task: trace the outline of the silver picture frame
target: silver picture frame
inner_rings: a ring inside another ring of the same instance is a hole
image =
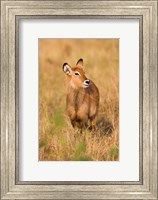
[[[1,176],[1,199],[157,199],[157,76],[157,17],[157,0],[147,1],[143,0],[127,1],[119,0],[113,1],[109,0],[81,1],[65,1],[59,0],[55,1],[33,0],[35,1],[11,0],[9,1],[1,0],[1,71],[0,75],[1,91],[1,104],[0,108],[1,112]],[[139,104],[139,117],[140,133],[139,138],[140,142],[139,147],[139,181],[131,181],[109,182],[111,181],[91,182],[68,182],[64,181],[50,182],[36,182],[38,181],[27,182],[19,181],[19,160],[18,156],[19,150],[19,105],[18,101],[19,95],[19,84],[18,79],[19,73],[19,39],[19,20],[26,18],[30,19],[49,18],[79,18],[86,19],[90,18],[94,19],[99,18],[128,19],[138,19],[140,32],[139,37],[139,60],[140,64],[139,88],[140,99]]]

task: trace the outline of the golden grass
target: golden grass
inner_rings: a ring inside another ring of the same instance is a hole
[[[74,160],[83,161],[87,160],[102,161],[114,161],[119,159],[119,79],[119,41],[116,39],[40,39],[39,42],[39,160]],[[66,88],[65,75],[63,72],[62,67],[63,63],[67,62],[71,65],[75,65],[79,58],[83,58],[87,77],[95,82],[100,92],[100,96],[99,119],[97,127],[95,131],[84,130],[81,134],[80,130],[73,129],[67,116],[66,111]]]

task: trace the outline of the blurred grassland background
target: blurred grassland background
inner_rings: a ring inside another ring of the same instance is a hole
[[[99,161],[114,161],[119,159],[119,39],[39,39],[39,160],[51,161],[92,161],[90,160]],[[84,67],[87,78],[91,79],[98,87],[100,94],[99,121],[95,131],[84,130],[82,133],[78,130],[73,129],[66,113],[66,97],[67,91],[65,75],[62,68],[63,63],[67,62],[71,66],[75,66],[75,65],[79,58],[83,58],[84,62]]]

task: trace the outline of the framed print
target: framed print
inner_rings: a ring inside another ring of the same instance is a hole
[[[1,7],[1,148],[1,199],[157,199],[157,1],[77,1],[5,1],[1,0]]]

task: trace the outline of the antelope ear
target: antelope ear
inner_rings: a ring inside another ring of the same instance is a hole
[[[63,66],[63,70],[67,75],[71,75],[72,74],[72,70],[70,66],[66,63],[64,63]]]
[[[81,57],[76,64],[76,66],[83,68],[83,59]]]

